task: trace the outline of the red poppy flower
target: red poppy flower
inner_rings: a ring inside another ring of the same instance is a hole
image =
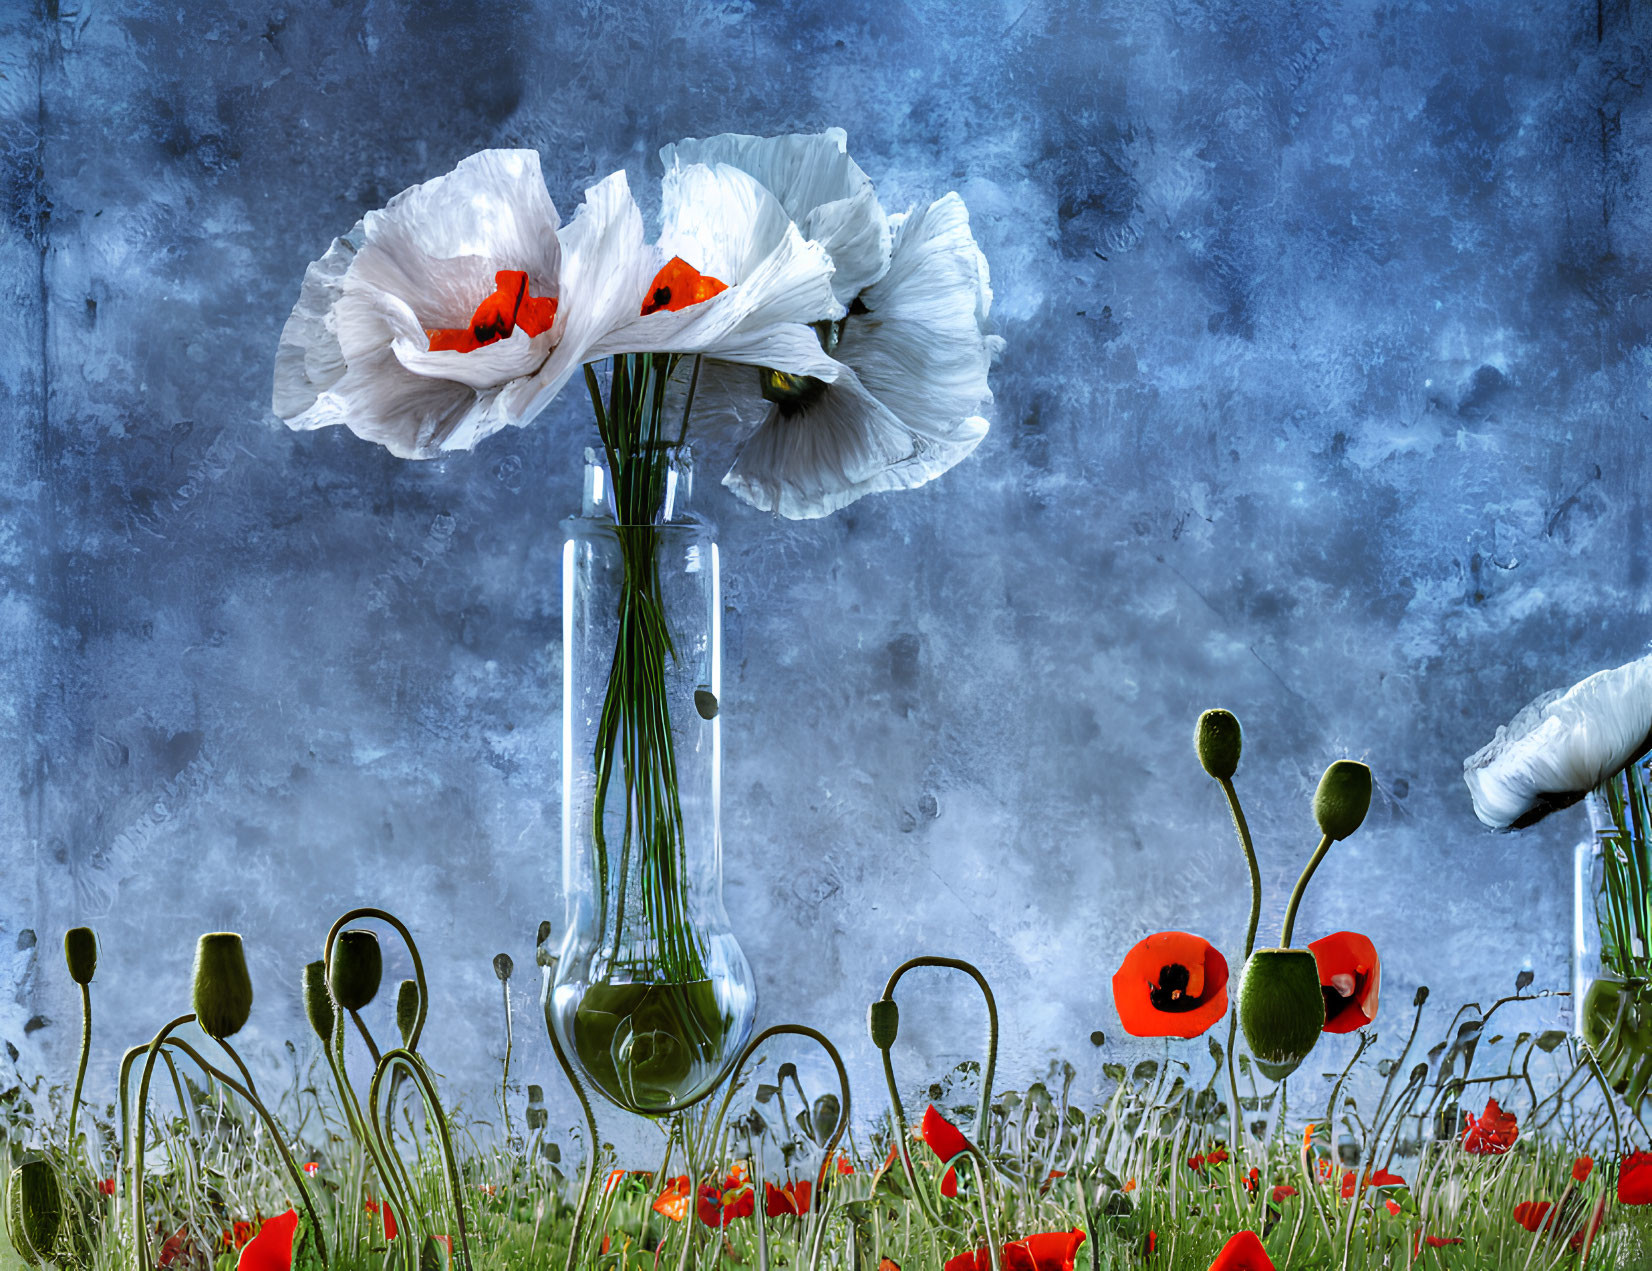
[[[1221,953],[1200,936],[1173,931],[1150,935],[1131,949],[1111,981],[1115,1004],[1125,1031],[1134,1036],[1174,1036],[1186,1038],[1198,1037],[1226,1014],[1228,967]]]
[[[1250,1193],[1255,1194],[1260,1188],[1260,1172],[1258,1168],[1252,1167],[1244,1180],[1245,1186]]]
[[[238,1250],[244,1247],[258,1231],[258,1224],[249,1220],[233,1220],[231,1230],[221,1231],[221,1242],[226,1250]]]
[[[1478,1119],[1469,1113],[1462,1138],[1463,1149],[1470,1154],[1487,1155],[1500,1155],[1510,1150],[1518,1137],[1518,1122],[1514,1115],[1503,1112],[1495,1098],[1489,1098],[1483,1113]]]
[[[1149,1230],[1144,1240],[1144,1256],[1152,1256],[1156,1251],[1156,1244],[1157,1242],[1156,1231]]]
[[[1055,1183],[1060,1179],[1066,1176],[1066,1171],[1051,1170],[1047,1178],[1040,1186],[1040,1195],[1046,1194]]]
[[[1363,1181],[1359,1185],[1361,1190],[1372,1187],[1405,1186],[1405,1180],[1400,1176],[1380,1168],[1373,1172],[1367,1172]],[[1354,1171],[1347,1171],[1344,1175],[1341,1186],[1341,1195],[1344,1200],[1354,1196],[1356,1175]]]
[[[809,1211],[811,1196],[811,1183],[807,1181],[789,1182],[782,1188],[765,1181],[765,1213],[770,1217],[789,1215],[801,1216]]]
[[[1197,1154],[1187,1159],[1186,1165],[1190,1169],[1196,1171],[1203,1171],[1206,1161],[1204,1154]]]
[[[1085,1232],[1076,1228],[1069,1232],[1054,1232],[1031,1235],[1003,1246],[1001,1260],[1002,1271],[1074,1271],[1075,1253],[1085,1238]],[[943,1271],[990,1271],[991,1263],[989,1250],[983,1247],[971,1253],[961,1254],[947,1261]]]
[[[727,1177],[722,1185],[706,1183],[699,1187],[697,1213],[705,1225],[721,1229],[726,1227],[735,1219],[754,1216],[755,1210],[755,1194],[752,1188],[744,1185],[744,1171],[737,1170]]]
[[[877,1271],[901,1271],[900,1265],[890,1258],[886,1257],[882,1257],[878,1264]]]
[[[553,326],[558,301],[554,298],[529,296],[529,278],[525,271],[503,270],[495,272],[496,290],[478,304],[467,327],[426,329],[430,351],[468,352],[510,336],[519,327],[532,338]]]
[[[1574,1164],[1572,1170],[1572,1178],[1579,1183],[1586,1182],[1595,1166],[1592,1158],[1586,1155],[1578,1157]]]
[[[926,1110],[922,1123],[922,1139],[943,1163],[966,1151],[969,1145],[967,1140],[960,1130],[930,1105]],[[948,1168],[942,1180],[941,1191],[943,1196],[956,1197],[958,1190],[958,1183],[955,1169]]]
[[[650,285],[640,312],[643,317],[659,311],[677,311],[709,299],[726,290],[727,285],[715,278],[701,274],[680,257],[673,257],[658,273]]]
[[[1391,1215],[1398,1216],[1402,1211],[1402,1206],[1398,1203],[1392,1200],[1387,1200],[1384,1202],[1387,1210]]]
[[[836,1157],[836,1170],[839,1175],[852,1175],[855,1171],[853,1166],[845,1154],[840,1152]]]
[[[1341,931],[1312,942],[1308,946],[1315,956],[1324,998],[1326,1019],[1322,1031],[1326,1033],[1347,1033],[1371,1024],[1376,1019],[1381,975],[1380,961],[1371,940],[1358,933]]]
[[[1290,1185],[1278,1185],[1273,1188],[1271,1194],[1272,1201],[1276,1204],[1280,1203],[1285,1199],[1299,1194],[1297,1189]]]
[[[1431,1235],[1423,1236],[1420,1231],[1414,1235],[1412,1253],[1413,1260],[1419,1255],[1421,1247],[1425,1244],[1431,1248],[1442,1248],[1454,1245],[1460,1245],[1464,1243],[1463,1238],[1450,1238]]]
[[[1627,1205],[1641,1205],[1652,1204],[1652,1152],[1636,1151],[1626,1155],[1621,1163],[1617,1187],[1617,1198],[1619,1203]]]
[[[111,1196],[115,1195],[116,1187],[114,1178],[100,1179],[97,1184],[97,1189],[100,1194],[107,1196]]]
[[[1210,1266],[1209,1271],[1276,1271],[1274,1266],[1257,1234],[1247,1229],[1235,1233],[1224,1246]]]
[[[653,1209],[674,1222],[682,1222],[687,1215],[689,1206],[690,1185],[687,1175],[668,1179],[664,1188],[652,1204]]]
[[[290,1271],[293,1259],[293,1248],[298,1222],[297,1210],[290,1207],[287,1212],[263,1221],[257,1232],[243,1248],[237,1263],[237,1271]]]
[[[1205,1159],[1207,1165],[1215,1165],[1224,1163],[1229,1160],[1229,1154],[1226,1149],[1220,1148],[1216,1148],[1207,1153]]]
[[[1597,1201],[1592,1210],[1590,1218],[1585,1227],[1572,1235],[1568,1243],[1571,1250],[1575,1252],[1581,1249],[1586,1239],[1592,1242],[1603,1222],[1606,1198],[1603,1194]]]
[[[1553,1208],[1552,1203],[1545,1201],[1527,1201],[1515,1205],[1512,1212],[1514,1221],[1529,1232],[1536,1232],[1542,1227],[1547,1227],[1553,1224],[1553,1217],[1550,1212]]]

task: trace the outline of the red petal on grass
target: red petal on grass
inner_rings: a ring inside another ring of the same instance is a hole
[[[1066,1232],[1039,1233],[1002,1246],[1001,1271],[1074,1271],[1075,1252],[1086,1237],[1081,1228]],[[944,1271],[990,1271],[991,1263],[989,1250],[985,1247],[953,1257],[944,1264]]]
[[[1198,1037],[1226,1014],[1228,967],[1221,953],[1200,936],[1174,931],[1149,935],[1130,950],[1112,981],[1115,1005],[1125,1030],[1133,1036],[1174,1036],[1186,1038]]]
[[[1376,1020],[1381,974],[1380,960],[1370,939],[1360,933],[1341,931],[1308,944],[1317,962],[1326,1011],[1325,1033],[1348,1033],[1367,1026]]]
[[[1548,1216],[1553,1207],[1551,1203],[1546,1201],[1527,1201],[1514,1205],[1512,1215],[1517,1224],[1529,1232],[1536,1232],[1542,1227],[1550,1225],[1553,1221]]]
[[[1298,1190],[1291,1185],[1279,1185],[1272,1188],[1271,1198],[1274,1203],[1279,1203],[1288,1197],[1298,1195]]]
[[[287,1212],[264,1221],[256,1235],[250,1239],[243,1249],[237,1262],[237,1271],[291,1271],[298,1216],[295,1209],[290,1208]]]
[[[1238,1232],[1232,1236],[1210,1265],[1209,1271],[1275,1271],[1275,1267],[1256,1233],[1247,1229]]]
[[[1579,1183],[1587,1181],[1594,1167],[1594,1160],[1587,1155],[1578,1157],[1574,1164],[1572,1170],[1572,1178]]]
[[[726,290],[728,285],[715,278],[701,274],[680,257],[673,257],[658,273],[651,283],[640,311],[642,317],[664,310],[674,312],[709,299]]]

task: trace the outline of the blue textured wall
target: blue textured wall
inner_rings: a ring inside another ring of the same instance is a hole
[[[1093,1064],[1092,1029],[1121,1041],[1106,982],[1130,942],[1166,926],[1242,940],[1244,868],[1189,741],[1200,708],[1226,704],[1249,728],[1240,785],[1260,837],[1271,927],[1313,834],[1307,801],[1321,766],[1344,754],[1368,760],[1381,784],[1369,827],[1328,859],[1298,929],[1363,929],[1385,954],[1391,1033],[1420,981],[1449,1003],[1504,992],[1521,966],[1563,988],[1575,813],[1518,838],[1489,838],[1472,819],[1459,764],[1532,695],[1639,653],[1652,633],[1647,541],[1649,11],[1626,0],[1417,4],[1123,0],[1113,3],[599,3],[51,3],[31,12],[14,0],[0,14],[0,767],[0,1028],[29,1068],[70,1066],[75,1010],[54,946],[64,926],[93,921],[105,936],[97,1059],[107,1089],[118,1052],[181,1008],[195,934],[227,926],[249,938],[263,1042],[304,1034],[294,985],[331,918],[355,902],[386,904],[414,924],[439,983],[430,1053],[480,1111],[502,1044],[490,955],[511,952],[528,1033],[518,1072],[554,1088],[529,974],[536,921],[558,914],[558,519],[576,507],[589,404],[569,393],[535,424],[441,463],[406,465],[341,431],[292,435],[268,413],[273,350],[306,264],[363,212],[483,146],[536,146],[564,217],[587,182],[623,165],[652,200],[656,146],[686,135],[841,127],[890,208],[960,190],[992,269],[1001,358],[994,430],[970,461],[916,494],[876,496],[823,523],[776,523],[705,485],[725,549],[727,902],[761,979],[764,1020],[819,1024],[847,1045],[862,1095],[877,1094],[862,1012],[895,961],[922,950],[977,958],[1006,1007],[1005,1081],[1025,1082],[1058,1053]],[[957,986],[910,1003],[901,1065],[916,1080],[972,1054],[978,1006]]]

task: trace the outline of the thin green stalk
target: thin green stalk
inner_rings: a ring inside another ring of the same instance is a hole
[[[1293,890],[1287,909],[1282,930],[1281,948],[1289,948],[1299,907],[1308,883],[1324,858],[1332,842],[1331,836],[1325,835],[1322,839],[1300,876]]]
[[[71,1154],[79,1151],[76,1135],[77,1121],[88,1062],[91,1038],[91,1004],[88,984],[80,983],[82,1027],[78,1064],[71,1102],[68,1126],[68,1146]]]

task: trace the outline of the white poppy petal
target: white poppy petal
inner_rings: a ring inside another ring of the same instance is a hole
[[[416,373],[455,381],[480,391],[499,387],[532,374],[544,364],[550,352],[552,335],[549,330],[532,337],[519,327],[512,334],[470,351],[430,350],[422,331],[414,339],[401,336],[392,341],[391,348],[404,367]]]
[[[312,407],[318,396],[344,375],[346,364],[338,339],[328,327],[327,315],[342,293],[342,280],[362,238],[363,226],[359,222],[350,233],[335,240],[323,257],[307,266],[299,298],[283,328],[276,356],[273,397],[273,411],[283,419],[292,419]]]
[[[890,258],[891,238],[888,220],[864,171],[847,155],[847,138],[842,129],[832,128],[818,134],[797,134],[765,138],[740,134],[724,134],[704,139],[688,139],[661,149],[661,159],[668,172],[679,164],[728,164],[751,175],[778,200],[785,213],[809,239],[821,243],[834,262],[833,290],[844,304],[885,273]]]
[[[868,313],[852,315],[846,322],[835,356],[854,368],[867,388],[914,430],[941,440],[950,438],[954,428],[992,398],[986,373],[1003,340],[989,332],[990,289],[985,260],[972,238],[963,202],[954,192],[920,211],[896,219],[895,244],[888,274],[861,296]]]
[[[963,459],[986,433],[986,420],[974,420],[951,441],[938,441],[915,433],[868,392],[852,371],[843,367],[837,380],[824,386],[816,399],[795,410],[772,409],[758,431],[746,442],[723,484],[752,506],[796,520],[823,517],[870,493],[918,487]]]
[[[400,458],[429,458],[440,452],[442,441],[456,430],[470,411],[488,409],[472,388],[451,381],[418,375],[405,369],[387,347],[351,363],[345,374],[303,414],[287,422],[293,428],[313,428],[342,423],[358,437],[382,445]]]
[[[1464,774],[1478,819],[1493,829],[1522,828],[1579,799],[1622,771],[1652,741],[1652,659],[1651,655],[1621,667],[1592,675],[1564,692],[1556,691],[1538,698],[1497,731],[1492,741],[1465,762]]]
[[[782,245],[788,231],[797,231],[778,200],[751,175],[731,165],[695,164],[669,167],[662,181],[661,232],[657,243],[662,262],[679,256],[703,274],[711,276],[731,287],[744,281]]]

